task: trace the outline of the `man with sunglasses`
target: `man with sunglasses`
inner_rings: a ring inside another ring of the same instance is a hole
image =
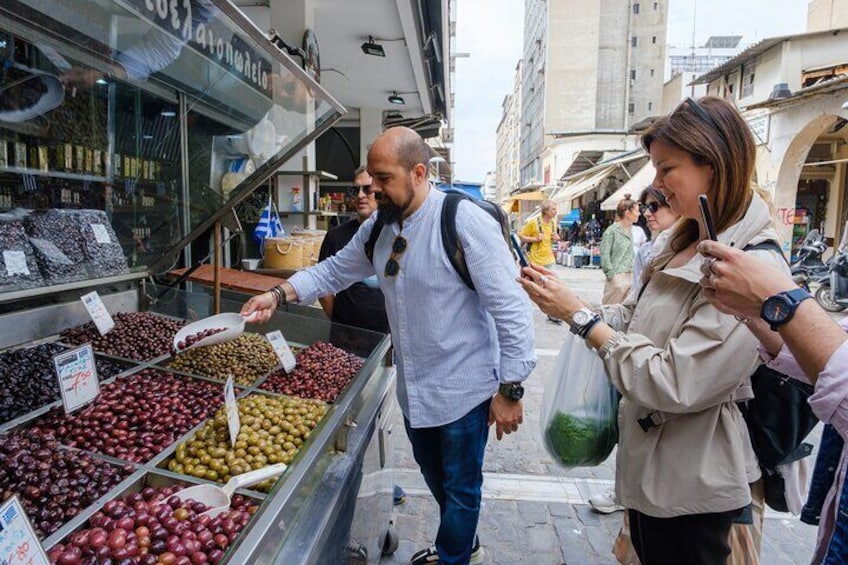
[[[241,311],[253,321],[265,322],[279,305],[294,300],[307,303],[376,273],[383,292],[397,360],[398,376],[397,393],[414,456],[439,507],[441,520],[434,545],[411,556],[411,565],[438,563],[456,565],[482,562],[483,552],[476,534],[481,502],[482,467],[489,425],[495,422],[497,438],[515,431],[523,421],[522,384],[535,366],[532,314],[528,298],[516,283],[518,268],[494,218],[472,203],[459,202],[455,227],[475,289],[465,284],[444,252],[441,233],[441,211],[447,196],[429,185],[429,150],[421,137],[410,128],[391,128],[376,139],[368,153],[368,170],[372,177],[371,190],[377,194],[378,214],[366,220],[348,245],[331,258],[296,274],[281,286],[250,300]],[[376,221],[384,225],[369,254],[365,250]]]

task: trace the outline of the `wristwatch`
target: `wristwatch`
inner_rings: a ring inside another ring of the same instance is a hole
[[[500,395],[511,401],[516,402],[522,399],[524,394],[524,387],[519,383],[506,383],[500,385],[498,391]]]
[[[586,308],[582,308],[573,313],[570,327],[570,331],[580,337],[585,339],[592,327],[600,321],[600,316],[596,313]]]
[[[780,292],[767,298],[763,304],[760,315],[762,319],[768,323],[773,331],[777,331],[780,326],[790,321],[800,303],[807,299],[812,298],[809,292],[801,288],[797,288],[792,290]]]

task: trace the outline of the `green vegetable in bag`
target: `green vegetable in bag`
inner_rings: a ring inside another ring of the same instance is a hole
[[[566,466],[589,466],[601,464],[609,455],[617,442],[618,434],[617,423],[615,418],[603,421],[592,418],[579,418],[557,410],[548,420],[548,424],[544,437],[548,451]]]

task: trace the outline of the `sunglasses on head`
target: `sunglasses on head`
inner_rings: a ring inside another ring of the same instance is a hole
[[[354,185],[347,188],[346,192],[349,197],[355,198],[359,196],[360,190],[367,196],[372,193],[372,189],[370,184],[365,185]]]
[[[393,277],[399,274],[400,269],[399,258],[407,250],[407,240],[399,234],[395,239],[392,245],[392,251],[384,269],[384,277]]]
[[[684,110],[689,110],[693,113],[703,122],[711,126],[727,143],[727,139],[723,131],[718,124],[708,112],[694,99],[690,97],[686,97],[669,115],[670,117],[675,115]]]
[[[661,207],[659,203],[655,201],[641,206],[639,210],[643,213],[649,211],[653,214],[656,214]]]

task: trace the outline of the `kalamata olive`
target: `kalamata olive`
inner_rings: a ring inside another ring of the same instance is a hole
[[[135,312],[131,313],[118,313],[113,316],[116,325],[110,332],[102,337],[92,322],[62,333],[62,340],[75,345],[91,342],[96,350],[117,356],[142,361],[146,361],[168,353],[171,347],[174,335],[184,326],[184,322],[144,312]]]
[[[346,387],[363,365],[363,361],[354,355],[325,342],[317,342],[297,354],[297,366],[291,374],[287,374],[284,370],[280,369],[271,374],[262,384],[260,388],[283,394],[305,398],[311,398],[333,402],[341,391]]]

